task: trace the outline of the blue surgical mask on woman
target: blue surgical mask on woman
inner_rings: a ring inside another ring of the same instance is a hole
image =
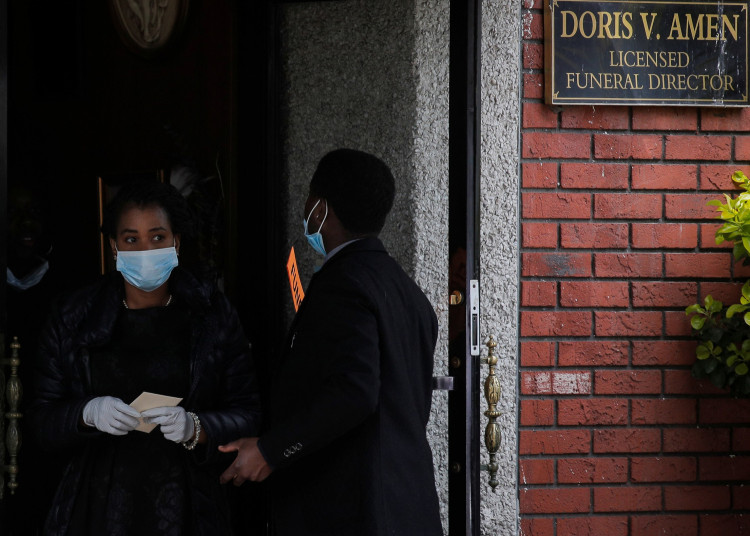
[[[167,281],[172,271],[178,264],[177,248],[173,247],[136,251],[117,251],[116,267],[121,273],[127,282],[143,291],[150,292],[158,288]]]
[[[326,209],[324,217],[317,232],[310,234],[308,232],[308,222],[313,212],[320,202],[319,200],[313,207],[308,215],[307,219],[303,219],[305,235],[311,247],[318,253],[323,256],[325,256],[326,252],[322,236],[320,232],[328,214],[327,201],[326,204]]]

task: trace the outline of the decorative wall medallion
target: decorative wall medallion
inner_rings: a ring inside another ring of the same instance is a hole
[[[149,55],[165,48],[181,30],[187,15],[189,0],[110,0],[114,20],[122,39],[129,47],[142,54]]]

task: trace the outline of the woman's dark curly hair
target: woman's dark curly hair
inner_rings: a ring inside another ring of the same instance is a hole
[[[126,209],[134,206],[140,208],[155,206],[162,208],[166,213],[174,234],[182,235],[183,240],[190,239],[194,233],[194,222],[193,215],[187,202],[173,185],[154,181],[135,181],[123,185],[104,209],[101,231],[105,236],[116,238],[117,227],[122,213]]]

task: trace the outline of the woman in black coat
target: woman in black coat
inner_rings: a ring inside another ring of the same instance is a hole
[[[45,535],[176,535],[231,534],[228,503],[218,477],[226,464],[216,447],[236,438],[257,433],[260,422],[259,399],[250,349],[233,307],[214,285],[202,283],[177,265],[181,239],[190,231],[189,211],[183,197],[170,185],[153,182],[124,185],[107,208],[102,229],[108,237],[118,269],[93,284],[62,299],[41,335],[34,399],[28,413],[32,431],[46,448],[64,450],[70,456],[47,520]],[[140,412],[129,405],[144,391],[181,399],[177,406],[167,404]],[[149,434],[135,429],[144,424],[157,425]]]

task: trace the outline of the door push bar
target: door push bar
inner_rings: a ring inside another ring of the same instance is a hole
[[[3,497],[5,485],[5,473],[10,478],[6,485],[12,496],[19,486],[18,479],[18,455],[21,445],[20,419],[22,418],[19,407],[22,396],[22,387],[18,372],[20,361],[19,355],[20,345],[18,338],[14,336],[11,345],[11,356],[7,359],[0,356],[0,501]],[[10,366],[10,377],[6,380],[4,368]],[[4,351],[4,337],[0,336],[0,342],[3,346],[0,352]],[[10,462],[6,464],[6,451]],[[7,407],[3,404],[7,398]],[[4,425],[7,418],[7,427]]]
[[[486,345],[488,349],[488,354],[486,358],[481,358],[481,363],[489,365],[489,373],[484,383],[484,395],[488,405],[488,409],[484,413],[488,420],[485,430],[485,445],[489,454],[489,462],[486,466],[482,465],[481,469],[486,469],[489,474],[489,485],[494,491],[499,483],[497,479],[498,464],[496,460],[496,455],[502,440],[500,425],[497,423],[497,419],[502,415],[502,412],[498,411],[497,407],[501,394],[501,386],[495,370],[498,360],[495,351],[497,344],[492,334],[489,339]]]
[[[487,357],[480,358],[481,363],[489,365],[489,373],[484,383],[484,395],[488,405],[488,409],[484,413],[488,420],[485,430],[484,439],[489,456],[489,463],[480,465],[482,470],[487,470],[489,474],[489,485],[494,491],[499,484],[497,474],[499,467],[496,458],[502,439],[501,429],[497,419],[503,414],[497,408],[501,393],[501,385],[496,373],[498,358],[495,354],[497,344],[494,335],[490,335],[489,339],[485,344],[488,349]],[[433,390],[443,390],[452,391],[454,387],[454,376],[433,376]]]

